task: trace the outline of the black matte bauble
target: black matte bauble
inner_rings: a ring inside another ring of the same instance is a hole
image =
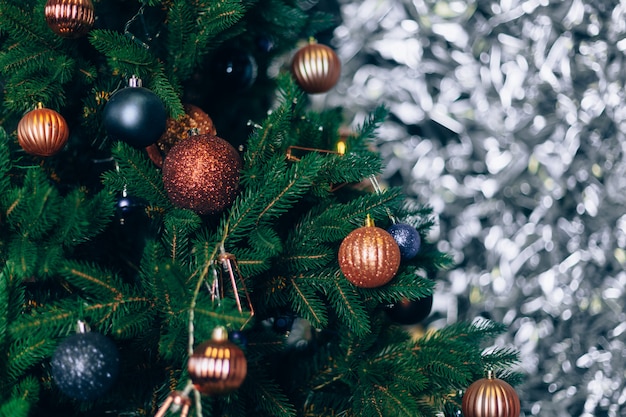
[[[108,391],[116,380],[119,370],[119,353],[114,343],[104,335],[98,333],[87,332],[72,335],[59,344],[53,355],[51,362],[51,369],[53,380],[61,391],[69,397],[83,401],[93,400],[101,396]]]
[[[429,296],[415,300],[403,300],[394,304],[385,307],[385,310],[389,318],[396,323],[404,325],[414,325],[419,323],[428,317],[431,311],[433,303],[433,296],[429,294]]]
[[[115,92],[105,106],[103,113],[103,121],[106,132],[113,139],[123,141],[136,148],[143,148],[156,142],[164,132],[166,127],[167,115],[163,102],[155,93],[143,87],[128,87]]]

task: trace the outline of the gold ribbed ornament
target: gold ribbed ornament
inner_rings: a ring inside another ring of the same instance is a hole
[[[341,63],[339,58],[333,49],[325,45],[311,42],[297,51],[292,60],[291,65],[291,71],[297,82],[304,91],[310,94],[314,94],[327,92],[335,86],[339,79],[341,72]]]
[[[242,385],[247,373],[247,361],[243,352],[237,345],[229,341],[226,329],[218,326],[213,332],[211,340],[204,342],[197,346],[188,361],[188,371],[195,388],[203,394],[212,395],[223,394],[234,391]]]
[[[40,107],[25,114],[20,121],[17,128],[18,143],[27,153],[38,156],[44,157],[54,155],[64,147],[69,137],[69,129],[66,121],[57,111]]]
[[[519,417],[521,409],[519,397],[514,389],[511,385],[504,381],[494,377],[492,372],[489,371],[486,378],[479,379],[470,385],[467,389],[462,400],[462,410],[464,417]]]
[[[95,15],[94,6],[91,0],[47,0],[45,7],[45,15],[46,21],[51,30],[61,37],[68,38],[77,38],[85,35],[93,26],[95,19]]]
[[[338,262],[341,270],[347,279],[356,286],[362,288],[373,288],[382,286],[392,280],[400,266],[401,256],[400,250],[394,238],[385,230],[375,226],[368,215],[366,225],[350,232],[341,243],[338,254]]]

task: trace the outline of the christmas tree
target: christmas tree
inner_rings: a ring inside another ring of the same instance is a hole
[[[362,125],[346,127],[339,107],[312,111],[309,98],[332,88],[341,66],[331,49],[314,41],[336,25],[333,15],[311,2],[283,0],[235,1],[171,1],[4,0],[0,1],[0,78],[3,84],[0,153],[0,342],[5,352],[0,363],[0,416],[119,415],[412,416],[485,414],[472,408],[489,396],[501,416],[519,415],[519,401],[504,379],[515,384],[516,352],[506,347],[489,347],[505,326],[486,320],[412,332],[428,313],[437,276],[451,261],[425,238],[434,221],[430,209],[404,197],[399,189],[380,187],[381,160],[373,145],[377,128],[387,115],[383,102]],[[476,383],[499,385],[492,390],[470,389]],[[499,379],[483,379],[488,371],[497,371]]]

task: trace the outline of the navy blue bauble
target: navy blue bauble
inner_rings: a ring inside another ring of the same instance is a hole
[[[396,323],[404,325],[414,325],[419,323],[429,316],[433,303],[433,296],[429,294],[429,296],[415,300],[408,300],[406,299],[391,305],[385,307],[385,310],[389,318]]]
[[[166,130],[167,114],[163,102],[155,93],[143,87],[126,87],[114,93],[105,106],[103,112],[103,124],[108,136],[115,140],[121,140],[136,148],[144,148],[156,142]]]
[[[222,48],[215,56],[212,67],[212,77],[218,89],[230,92],[243,91],[251,87],[257,78],[257,73],[258,69],[256,61],[252,55],[242,50],[236,48],[232,49],[226,48]]]
[[[119,371],[119,354],[117,348],[113,342],[105,336],[98,333],[88,332],[74,334],[63,341],[54,352],[51,362],[51,369],[53,380],[61,391],[69,397],[83,401],[93,400],[101,396],[109,390],[117,378]]]
[[[400,248],[401,257],[404,259],[410,259],[416,256],[421,246],[421,238],[418,231],[411,225],[404,223],[397,223],[388,228],[386,232],[390,233]]]

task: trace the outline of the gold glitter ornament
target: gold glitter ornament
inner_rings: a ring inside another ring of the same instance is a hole
[[[393,279],[400,265],[401,255],[399,247],[393,237],[384,229],[376,227],[368,216],[365,226],[358,228],[349,233],[341,243],[338,254],[338,261],[341,270],[348,280],[357,287],[366,288],[374,288],[384,285]]]
[[[192,382],[197,390],[203,394],[212,395],[223,394],[234,391],[242,385],[247,373],[247,361],[243,352],[238,346],[228,340],[228,333],[224,327],[217,327],[213,332],[211,340],[204,342],[197,346],[188,361],[188,371]]]
[[[521,409],[520,400],[515,390],[511,385],[504,381],[494,377],[492,371],[488,371],[487,376],[472,383],[467,389],[462,400],[462,410],[464,417],[519,417]]]
[[[189,131],[196,130],[197,134],[203,134],[218,135],[215,126],[210,116],[199,107],[192,104],[184,104],[184,108],[185,114],[179,119],[168,118],[166,122],[166,127],[165,131],[157,141],[145,148],[150,158],[157,167],[161,168],[163,164],[163,160],[173,146],[180,141],[186,139],[190,135]]]
[[[95,19],[95,15],[94,6],[91,0],[47,0],[45,7],[45,15],[46,21],[51,30],[61,37],[68,38],[77,38],[85,35],[93,26]]]
[[[39,107],[25,114],[18,124],[17,131],[18,143],[26,152],[33,155],[45,157],[53,155],[60,151],[65,145],[69,137],[69,129],[66,120],[57,112],[53,110],[45,108],[39,103]]]
[[[237,151],[230,143],[216,136],[208,135],[192,135],[187,139],[179,142],[171,148],[163,163],[162,175],[165,188],[172,203],[177,207],[190,209],[200,214],[212,214],[219,213],[231,205],[238,193],[240,173],[243,163]]]
[[[339,79],[341,72],[341,62],[338,56],[333,49],[323,44],[319,44],[312,40],[311,42],[297,51],[294,56],[291,63],[291,71],[297,82],[304,91],[310,94],[314,94],[327,92],[335,86]]]

